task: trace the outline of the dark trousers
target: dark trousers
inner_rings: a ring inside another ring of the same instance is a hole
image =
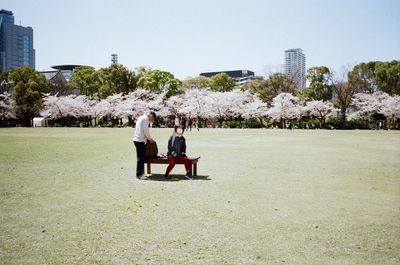
[[[136,149],[137,160],[136,173],[136,177],[138,177],[144,174],[144,166],[145,160],[146,146],[144,142],[138,142],[134,141],[134,142]]]

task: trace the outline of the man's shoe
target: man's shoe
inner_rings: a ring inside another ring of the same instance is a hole
[[[142,176],[137,176],[138,179],[143,180],[147,180],[147,177],[144,175],[140,175]]]
[[[193,178],[191,172],[187,172],[185,176],[185,178],[189,179],[187,180],[192,180]]]
[[[164,180],[168,180],[172,178],[168,175],[163,175],[162,179]]]

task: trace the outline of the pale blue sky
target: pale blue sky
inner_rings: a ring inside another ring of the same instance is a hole
[[[90,65],[98,68],[110,65],[110,53],[119,54],[119,62],[131,69],[143,65],[172,72],[177,77],[197,76],[200,72],[209,71],[244,69],[252,70],[261,75],[281,69],[284,57],[284,50],[290,48],[302,48],[306,56],[306,67],[325,65],[338,72],[342,66],[375,60],[383,61],[400,59],[400,0],[337,0],[333,1],[323,0],[274,1],[264,0],[203,0],[199,1],[181,0],[130,0],[116,0],[112,1],[100,0],[1,0],[0,9],[13,10],[16,24],[33,27],[37,70],[49,70],[51,65],[64,64],[79,64]]]

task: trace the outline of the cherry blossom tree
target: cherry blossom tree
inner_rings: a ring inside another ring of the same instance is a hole
[[[11,119],[16,119],[17,117],[13,106],[11,96],[7,93],[3,93],[5,94],[0,94],[0,119],[1,123],[0,125],[3,126],[5,121]]]
[[[157,112],[157,116],[163,117],[169,115],[169,111],[167,110],[163,101],[166,93],[157,94],[145,89],[138,89],[126,95],[120,95],[116,98],[108,98],[102,103],[97,107],[104,110],[101,113],[102,114],[111,115],[115,119],[128,118],[130,124],[132,124],[134,120],[147,111],[151,110]],[[110,113],[104,113],[104,111],[108,112]]]
[[[63,107],[60,103],[60,98],[55,95],[45,94],[45,96],[43,99],[43,104],[44,108],[41,110],[40,115],[48,119],[53,120],[63,117],[64,111]]]
[[[90,97],[89,97],[85,95],[81,95],[74,97],[70,102],[72,107],[70,109],[70,115],[79,119],[80,122],[84,121],[86,124],[86,126],[89,126],[93,115],[92,114],[92,108],[94,104]]]
[[[267,112],[269,109],[267,104],[260,99],[255,95],[250,95],[249,100],[245,102],[246,103],[242,106],[241,111],[242,112],[241,116],[246,119],[256,118],[260,118],[260,122],[262,120],[261,118],[267,116]]]
[[[316,100],[312,101],[307,102],[305,107],[304,108],[304,112],[306,112],[309,116],[314,117],[316,117],[320,122],[320,128],[324,128],[325,126],[325,122],[326,116],[330,113],[335,109],[332,103],[328,101]]]
[[[251,96],[250,92],[244,92],[237,89],[227,92],[211,92],[210,96],[213,108],[215,112],[215,117],[219,119],[220,123],[222,123],[222,121],[237,118],[241,118],[243,111],[243,106],[247,101],[248,103]]]
[[[124,95],[121,93],[117,94],[116,94],[109,96],[105,99],[103,99],[96,104],[93,109],[93,113],[94,113],[96,117],[100,118],[103,124],[107,124],[108,121],[110,121],[112,126],[117,125],[119,122],[120,116],[119,118],[118,113],[117,111],[121,102],[123,99]]]
[[[257,96],[247,91],[242,91],[237,89],[227,92],[215,92],[204,89],[188,89],[185,93],[178,95],[169,98],[166,104],[169,108],[172,114],[179,114],[187,116],[189,118],[194,118],[213,121],[218,120],[221,127],[223,120],[239,119],[239,121],[242,119],[261,118],[266,116],[267,109],[267,105],[260,100]]]
[[[390,96],[385,99],[383,99],[381,108],[380,113],[384,115],[388,118],[389,124],[388,128],[394,128],[397,122],[398,123],[400,119],[400,96],[396,95],[393,96]]]
[[[40,113],[40,115],[50,120],[54,120],[61,119],[64,126],[65,125],[70,125],[70,116],[80,121],[86,118],[86,120],[92,116],[91,105],[92,107],[92,102],[88,96],[82,95],[77,96],[73,95],[63,96],[59,97],[56,95],[52,95],[46,94],[43,100],[44,103],[44,107]]]
[[[378,91],[372,94],[368,93],[361,93],[355,94],[352,100],[352,105],[356,111],[353,115],[353,117],[357,117],[365,119],[370,122],[374,115],[379,114],[383,116],[382,118],[386,119],[389,123],[387,127],[392,128],[400,118],[400,107],[399,96],[391,96],[383,91]]]
[[[298,119],[302,116],[303,108],[299,103],[299,99],[291,94],[289,93],[282,93],[273,98],[272,107],[267,111],[267,115],[273,119],[281,122],[281,128],[284,128],[285,120],[293,120]]]
[[[252,104],[255,100],[257,97],[249,92],[250,91],[242,91],[238,89],[235,89],[225,94],[227,102],[231,102],[230,108],[230,112],[234,118],[235,117],[246,118],[243,116],[248,116],[249,118],[253,117],[252,118],[256,117],[256,116],[248,112],[248,108],[245,106]]]
[[[370,120],[372,114],[377,113],[383,114],[382,113],[383,101],[387,100],[390,96],[386,93],[381,91],[370,94],[371,93],[358,93],[353,96],[352,101],[352,106],[356,111],[354,115],[353,113],[353,117],[359,117]]]
[[[179,114],[184,115],[190,118],[196,118],[202,116],[203,101],[207,98],[210,92],[206,90],[194,89],[189,89],[185,93],[169,98],[166,104],[169,108],[172,114]]]
[[[196,119],[199,124],[199,120],[205,120],[214,119],[216,114],[214,108],[213,101],[210,96],[212,93],[211,91],[204,89],[188,89],[182,94],[171,97],[166,101],[166,106],[169,110],[170,114],[174,115],[175,114],[183,115],[190,119]]]

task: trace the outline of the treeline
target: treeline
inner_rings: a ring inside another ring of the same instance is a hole
[[[288,93],[297,98],[304,106],[313,101],[330,102],[335,109],[336,117],[331,117],[337,128],[348,128],[348,116],[358,111],[353,103],[355,95],[359,93],[372,95],[377,92],[381,92],[392,98],[400,94],[400,60],[389,62],[371,62],[359,64],[338,74],[333,72],[326,66],[308,68],[306,78],[309,86],[302,90],[297,89],[294,81],[288,76],[281,73],[274,73],[262,80],[255,80],[239,88],[235,87],[235,80],[226,74],[220,74],[210,78],[201,76],[180,81],[168,72],[144,67],[140,67],[132,71],[119,64],[114,64],[108,67],[97,70],[91,67],[82,66],[75,69],[68,83],[61,88],[48,82],[43,75],[27,67],[20,67],[0,74],[1,86],[1,92],[5,92],[0,97],[0,110],[1,126],[13,126],[18,124],[22,126],[30,126],[32,118],[44,114],[49,96],[62,101],[62,97],[76,91],[92,102],[85,107],[92,111],[97,104],[111,97],[130,97],[134,91],[150,91],[154,95],[162,96],[158,104],[169,106],[167,110],[162,107],[164,116],[173,115],[182,111],[170,104],[165,104],[169,99],[182,95],[183,99],[188,91],[195,89],[222,93],[237,90],[246,91],[255,96],[268,108],[273,108],[273,99],[283,93]],[[367,116],[363,115],[357,119],[367,119],[372,123],[380,121],[386,121],[389,117],[376,110]],[[136,119],[134,109],[138,109],[135,101],[129,101],[131,105],[125,106],[127,113],[132,113],[123,117],[132,122]],[[223,124],[235,126],[237,117],[229,117],[230,120],[214,115],[217,120],[225,119]],[[109,110],[108,115],[101,116],[102,124],[111,124],[114,116]],[[248,118],[248,114],[239,117],[243,119],[243,123],[250,127],[254,124],[254,117]],[[390,119],[392,124],[396,116],[391,115]],[[262,115],[255,118],[272,117],[267,115]],[[145,107],[157,109],[153,104]],[[257,121],[255,127],[264,125]],[[95,113],[89,116],[100,118]],[[68,96],[71,100],[78,96]],[[353,123],[356,115],[351,116]],[[202,104],[212,104],[206,101]],[[317,126],[322,126],[320,120]],[[220,111],[217,107],[213,111]],[[279,125],[283,126],[279,119]],[[208,118],[199,117],[205,120]]]

